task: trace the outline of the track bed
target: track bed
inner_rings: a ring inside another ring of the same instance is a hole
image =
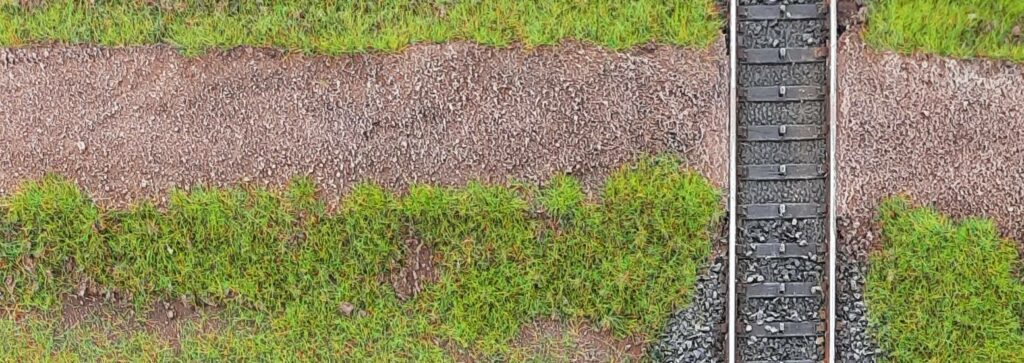
[[[736,142],[735,241],[736,265],[734,274],[736,291],[733,353],[737,362],[819,362],[826,359],[826,334],[828,223],[829,154],[828,131],[829,76],[828,59],[829,23],[828,4],[824,1],[795,1],[761,0],[740,2],[736,10]]]

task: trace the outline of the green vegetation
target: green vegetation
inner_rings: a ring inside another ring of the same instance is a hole
[[[470,0],[380,0],[366,1],[302,0],[227,1],[219,0],[160,0],[150,1],[116,0],[103,1],[51,0],[48,5],[26,8],[14,4],[0,5],[0,46],[15,46],[34,42],[95,43],[118,46],[165,42],[181,48],[188,54],[197,54],[211,48],[223,49],[241,46],[264,46],[320,54],[335,54],[376,50],[396,50],[416,42],[440,42],[460,39],[501,46],[520,41],[529,47],[552,44],[568,38],[592,42],[614,49],[626,48],[651,41],[690,46],[708,46],[714,39],[721,25],[712,0],[644,0],[627,2],[615,0],[531,0],[527,1],[511,0],[478,1]]]
[[[866,39],[871,45],[909,53],[919,51],[962,58],[985,57],[1018,61],[1024,61],[1024,0],[875,0],[870,3],[870,13],[866,31]]]
[[[969,219],[955,225],[932,209],[912,207],[906,200],[897,198],[885,202],[880,210],[884,241],[884,248],[873,256],[866,284],[866,298],[871,314],[871,322],[881,345],[892,362],[1024,362],[1024,332],[1020,329],[1024,304],[1024,285],[1013,275],[1018,269],[1018,255],[1014,245],[999,237],[993,224],[988,220]]]
[[[15,324],[0,321],[0,359],[17,358],[17,354],[54,357],[70,354],[85,361],[97,357],[162,357],[173,360],[319,360],[340,356],[356,361],[450,361],[444,341],[495,359],[512,355],[510,343],[525,322],[554,316],[566,321],[587,321],[620,335],[654,336],[674,307],[687,303],[698,269],[710,253],[710,238],[721,212],[719,193],[701,176],[681,169],[676,158],[644,159],[611,175],[598,200],[589,200],[576,180],[562,175],[543,188],[520,185],[505,187],[472,183],[462,189],[417,185],[401,196],[367,183],[350,192],[333,212],[316,197],[315,185],[298,178],[282,193],[259,189],[197,189],[173,192],[163,209],[145,203],[126,210],[102,210],[72,184],[55,176],[24,184],[16,193],[0,201],[0,275],[8,276],[0,304],[10,310],[45,316],[60,310],[59,295],[73,291],[83,279],[129,295],[140,313],[157,300],[183,300],[222,307],[223,328],[215,334],[184,334],[179,351],[172,350],[147,335],[111,342],[103,334],[61,331],[43,318]],[[384,276],[401,266],[409,239],[419,239],[432,248],[440,277],[413,298],[402,302]]]
[[[173,358],[173,348],[154,335],[144,332],[118,337],[110,334],[116,334],[115,329],[111,329],[100,322],[90,322],[71,329],[62,329],[56,319],[46,319],[38,317],[27,317],[16,323],[10,319],[0,319],[0,362],[82,362],[168,361]]]

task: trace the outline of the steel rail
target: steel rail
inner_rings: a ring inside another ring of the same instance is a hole
[[[829,25],[830,29],[829,42],[829,158],[828,235],[828,296],[826,344],[826,358],[829,363],[834,363],[837,355],[835,350],[836,306],[837,275],[836,270],[837,248],[836,217],[836,158],[835,154],[836,146],[836,141],[838,97],[837,80],[838,17],[837,6],[838,0],[828,0],[829,6]]]
[[[728,279],[727,338],[726,354],[728,363],[735,363],[738,352],[736,348],[736,328],[737,312],[736,277],[737,255],[736,240],[737,210],[737,188],[738,188],[736,167],[737,153],[737,75],[737,6],[738,0],[729,0],[729,43],[730,65],[730,104],[729,129],[730,133],[729,180],[729,193],[728,202],[729,214]]]

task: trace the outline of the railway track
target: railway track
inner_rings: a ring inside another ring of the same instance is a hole
[[[834,310],[834,299],[828,288],[828,280],[834,269],[832,196],[832,133],[834,61],[834,6],[826,0],[733,0],[730,9],[731,50],[733,66],[732,95],[732,165],[730,185],[730,299],[728,331],[729,362],[759,363],[764,362],[804,363],[830,361],[831,341],[829,311]]]

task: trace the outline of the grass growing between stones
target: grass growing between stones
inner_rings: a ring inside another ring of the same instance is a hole
[[[179,47],[187,54],[197,54],[211,48],[222,49],[240,46],[264,46],[320,54],[336,54],[375,50],[392,51],[417,42],[441,42],[451,40],[470,40],[484,44],[502,46],[517,42],[530,46],[548,45],[570,38],[596,43],[613,49],[621,49],[652,41],[680,45],[705,47],[713,42],[721,25],[712,0],[641,0],[637,1],[597,0],[586,1],[564,0],[542,1],[495,0],[490,1],[448,0],[412,1],[406,0],[342,1],[296,0],[242,1],[190,0],[133,1],[129,0],[97,1],[53,0],[36,7],[17,6],[13,0],[0,7],[0,45],[11,46],[37,42],[92,43],[114,46],[166,43]]]
[[[1024,61],[1024,1],[1014,0],[878,0],[870,2],[869,20],[866,30],[866,40],[871,45],[907,53],[920,51],[946,56],[965,58],[984,57],[1017,61]]]
[[[128,360],[320,360],[341,357],[355,361],[449,361],[451,344],[497,360],[512,354],[512,342],[523,325],[537,319],[554,317],[573,322],[587,321],[620,336],[654,336],[673,308],[686,303],[699,268],[710,254],[710,240],[720,214],[720,195],[702,176],[681,169],[678,160],[664,157],[641,160],[612,174],[597,199],[588,199],[576,179],[561,175],[542,188],[527,185],[495,186],[473,183],[461,188],[420,185],[400,195],[366,183],[352,190],[331,212],[308,180],[298,179],[281,192],[252,188],[177,190],[160,209],[145,202],[127,210],[104,210],[71,183],[57,177],[26,183],[15,193],[0,200],[0,272],[4,277],[2,303],[9,315],[0,324],[0,361],[21,356],[56,358],[124,357]],[[83,280],[120,295],[141,314],[156,301],[179,301],[219,307],[222,325],[214,335],[186,328],[176,350],[145,334],[127,334],[111,341],[106,334],[61,330],[52,320],[61,311],[60,296],[74,292]],[[432,248],[440,277],[413,298],[401,301],[384,277],[402,264],[408,239],[419,239]]]
[[[998,236],[995,226],[988,220],[968,219],[955,224],[932,209],[912,207],[906,199],[897,198],[886,201],[880,208],[884,247],[872,257],[866,284],[866,296],[871,319],[881,346],[891,362],[1024,362],[1024,332],[1020,329],[1024,310],[1024,286],[1013,274],[1019,269],[1018,255],[1014,245]]]

